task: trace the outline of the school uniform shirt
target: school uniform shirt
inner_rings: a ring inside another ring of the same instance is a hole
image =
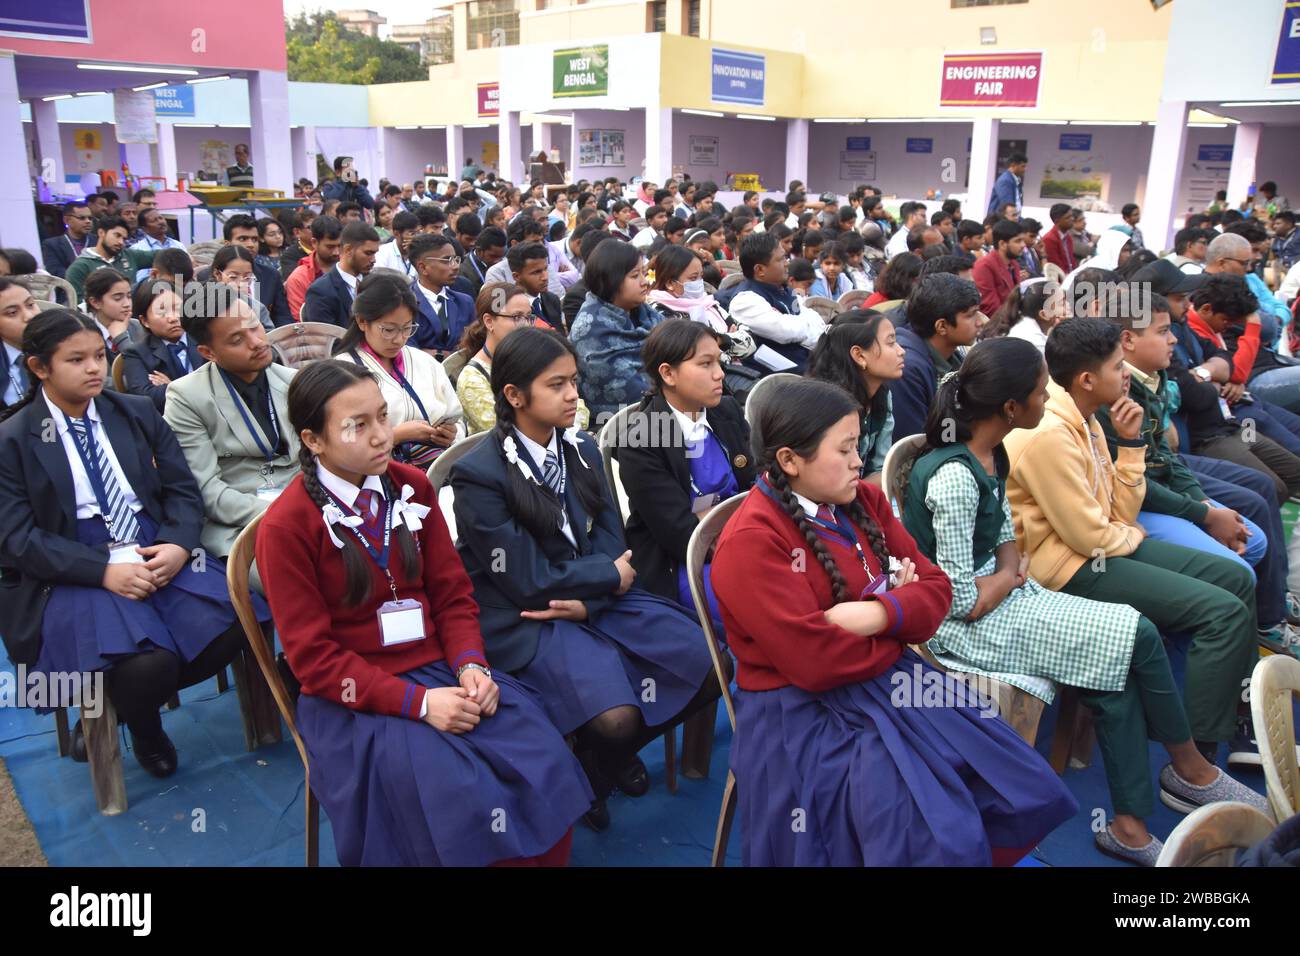
[[[464,416],[459,400],[447,374],[438,361],[419,349],[405,346],[394,361],[397,370],[419,399],[419,404],[394,373],[387,369],[367,350],[361,347],[334,357],[357,362],[373,374],[388,405],[389,423],[395,427],[410,421],[423,420],[432,424],[449,417],[458,421]]]
[[[40,395],[49,412],[49,418],[55,425],[72,473],[75,499],[75,515],[78,520],[95,517],[102,513],[93,486],[87,473],[74,435],[64,413],[54,405],[42,389]],[[123,470],[113,446],[104,429],[103,422],[92,398],[83,417],[88,420],[96,442],[102,447],[116,477],[116,481],[128,507],[135,513],[142,511],[142,505]]]
[[[695,421],[668,403],[661,394],[644,398],[634,415],[647,415],[646,434],[666,437],[664,441],[634,441],[637,425],[629,418],[628,443],[616,445],[614,451],[630,507],[626,532],[639,587],[675,601],[678,597],[678,568],[684,563],[688,541],[699,523],[692,509],[692,477],[687,445],[706,439],[711,432],[726,453],[739,490],[750,488],[756,473],[749,446],[749,427],[737,402],[725,395],[717,407],[703,411]],[[665,415],[672,426],[666,431],[662,425]]]
[[[558,456],[562,453],[558,442],[560,433],[558,429],[553,430],[550,440],[546,446],[540,445],[517,429],[514,432],[516,441],[520,443],[530,456],[536,465],[539,471],[543,471],[546,457],[548,453]],[[567,509],[563,510],[561,532],[570,543],[577,548],[577,541],[571,526]]]
[[[410,278],[416,278],[416,271],[412,263],[403,257],[395,239],[380,245],[375,260],[374,267],[391,269],[403,274]]]
[[[856,497],[883,532],[888,553],[896,559],[910,558],[915,563],[916,581],[875,596],[888,618],[885,629],[865,638],[829,622],[823,613],[836,603],[830,577],[809,549],[806,539],[780,503],[756,487],[726,525],[716,546],[711,572],[731,651],[737,660],[736,683],[744,691],[764,691],[792,685],[814,694],[879,676],[901,657],[907,645],[928,641],[946,616],[953,597],[948,577],[921,553],[880,489],[860,481]],[[890,571],[879,567],[862,528],[856,530],[867,566],[865,570],[853,551],[826,543],[854,598],[858,596],[871,578]],[[799,503],[807,515],[817,515],[817,504],[800,496]],[[792,563],[791,555],[805,555],[806,563]],[[746,600],[726,599],[744,593]]]
[[[3,352],[0,356],[4,363],[3,392],[0,396],[0,409],[6,408],[22,399],[26,394],[30,384],[30,378],[23,361],[23,352],[4,341]]]
[[[1044,353],[1048,334],[1042,330],[1041,324],[1033,317],[1023,316],[1008,329],[1008,336],[1022,339],[1030,342],[1037,347],[1040,353]]]
[[[364,560],[370,575],[370,599],[350,608],[341,601],[345,590],[344,562],[327,529],[320,507],[309,496],[300,477],[295,479],[267,511],[257,533],[256,560],[276,620],[293,624],[279,628],[287,659],[304,692],[356,710],[419,720],[426,689],[395,675],[444,659],[453,672],[467,662],[486,664],[470,582],[456,553],[433,490],[422,470],[394,462],[386,470],[398,496],[406,485],[414,489],[410,500],[429,509],[415,535],[421,566],[411,569],[402,568],[400,555],[390,550],[390,567],[400,600],[416,600],[422,605],[425,639],[384,647],[376,618],[376,607],[392,597],[386,576],[368,555]],[[362,490],[320,468],[317,478],[350,509]],[[333,531],[342,540],[352,533],[338,524]]]
[[[885,247],[885,259],[891,259],[897,255],[908,251],[907,242],[909,231],[900,227],[890,238]]]

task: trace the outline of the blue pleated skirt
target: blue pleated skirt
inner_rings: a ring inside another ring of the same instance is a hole
[[[330,819],[341,866],[480,866],[508,859],[537,856],[557,845],[594,799],[582,768],[529,690],[499,671],[493,675],[501,690],[498,711],[465,734],[444,733],[419,720],[362,712],[304,693],[297,702],[298,727],[308,749],[312,789]],[[407,671],[402,677],[428,688],[460,686],[445,660]]]
[[[109,668],[115,660],[152,648],[170,651],[186,662],[194,659],[218,636],[238,620],[229,597],[224,563],[208,556],[203,571],[196,570],[192,560],[186,563],[168,585],[141,601],[128,599],[99,586],[57,585],[51,590],[42,623],[42,649],[37,661],[28,671],[74,673],[92,672]],[[77,520],[77,532],[80,543],[105,550],[111,538],[103,521],[97,518]],[[137,514],[142,540],[153,542],[158,528],[144,512]],[[269,623],[271,616],[265,601],[257,594],[251,595],[258,620]]]
[[[603,712],[620,705],[638,706],[647,727],[668,723],[683,710],[699,690],[713,666],[702,630],[693,614],[671,601],[635,588],[624,594],[593,622],[553,621],[541,629],[538,650],[533,660],[515,676],[536,691],[551,720],[562,734],[569,734]]]
[[[744,865],[847,866],[989,866],[992,848],[1031,847],[1077,811],[1077,803],[1044,759],[999,717],[982,716],[979,706],[924,706],[919,676],[933,670],[909,649],[884,675],[815,695],[793,687],[735,694],[737,729],[731,750],[731,767],[736,776]]]

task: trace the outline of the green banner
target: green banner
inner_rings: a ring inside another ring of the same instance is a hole
[[[553,96],[558,97],[573,97],[606,95],[608,91],[608,69],[609,55],[608,44],[556,50],[553,55]]]

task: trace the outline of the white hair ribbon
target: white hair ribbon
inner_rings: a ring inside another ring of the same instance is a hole
[[[410,501],[414,493],[413,487],[409,485],[403,485],[401,491],[401,498],[392,502],[391,506],[397,518],[404,521],[409,531],[413,533],[420,531],[422,527],[422,521],[431,511],[430,507]]]
[[[345,516],[341,509],[331,501],[322,507],[322,516],[327,528],[330,539],[336,548],[342,549],[346,544],[335,533],[332,525],[339,524],[353,528],[364,524],[364,519],[359,516]]]

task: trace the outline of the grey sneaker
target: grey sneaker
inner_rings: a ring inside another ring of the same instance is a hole
[[[1256,631],[1260,645],[1273,653],[1300,658],[1300,629],[1286,620],[1276,625]]]
[[[1104,830],[1095,834],[1095,843],[1100,852],[1115,859],[1145,867],[1154,867],[1163,847],[1163,842],[1153,836],[1145,846],[1138,848],[1131,847],[1117,840],[1108,823]]]
[[[1286,622],[1296,625],[1300,625],[1300,597],[1293,593],[1288,592],[1286,596]]]
[[[1240,802],[1253,806],[1266,814],[1272,815],[1267,798],[1229,776],[1220,769],[1216,780],[1206,786],[1196,786],[1181,778],[1175,771],[1171,763],[1161,770],[1159,776],[1161,801],[1168,807],[1182,813],[1189,813],[1198,807],[1217,802]]]

